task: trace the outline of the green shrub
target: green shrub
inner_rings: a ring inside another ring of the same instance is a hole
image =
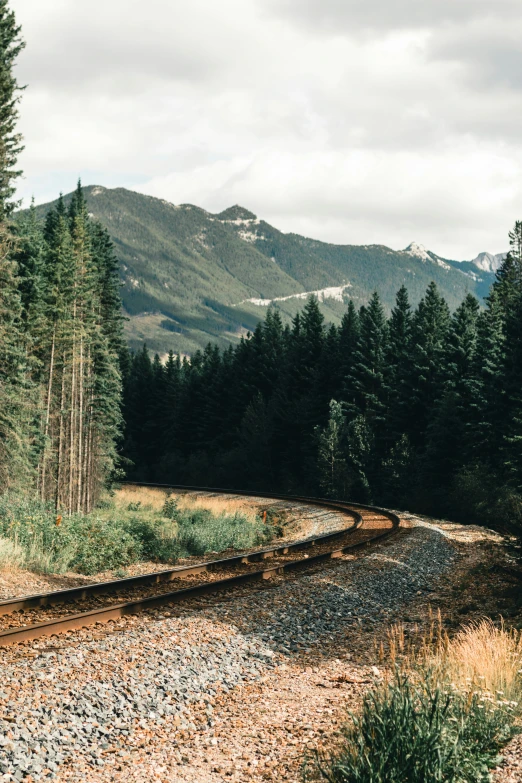
[[[187,555],[201,556],[209,552],[220,552],[230,548],[242,549],[266,543],[269,530],[258,517],[253,525],[241,513],[214,515],[205,509],[178,512],[176,519],[178,528],[177,539],[181,552]]]
[[[56,513],[50,505],[37,500],[9,493],[0,496],[0,535],[14,543],[24,551],[23,565],[35,571],[59,573],[67,570],[70,566],[74,553],[74,547],[71,542],[66,525],[56,526]]]
[[[0,568],[13,568],[22,567],[25,563],[25,553],[23,548],[15,541],[1,537],[0,540]]]
[[[483,697],[478,693],[460,693],[428,671],[422,680],[414,682],[407,676],[398,672],[389,684],[372,690],[364,699],[361,712],[345,730],[344,745],[335,756],[318,758],[315,769],[320,778],[333,783],[484,783],[489,780],[489,771],[498,759],[498,750],[513,734],[513,707],[506,703],[494,702]]]
[[[206,509],[190,509],[180,510],[173,499],[167,500],[161,513],[138,503],[129,504],[126,509],[117,507],[113,501],[107,501],[92,514],[63,517],[60,524],[56,524],[56,513],[51,505],[10,494],[0,496],[0,566],[23,566],[42,573],[62,573],[70,569],[85,574],[122,568],[142,560],[173,563],[181,556],[195,555],[200,556],[208,552],[252,547],[265,542],[273,536],[273,526],[264,525],[258,517],[253,523],[240,513],[214,515]]]
[[[77,517],[72,519],[69,529],[69,536],[74,540],[75,548],[70,567],[74,570],[84,574],[92,574],[102,571],[123,567],[139,561],[142,557],[142,542],[121,524],[110,524],[101,519],[85,517]]]

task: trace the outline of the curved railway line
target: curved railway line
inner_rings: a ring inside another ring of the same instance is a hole
[[[380,508],[353,503],[315,498],[233,490],[157,484],[140,484],[134,481],[132,485],[195,492],[207,492],[237,496],[295,502],[343,513],[351,523],[341,530],[236,555],[232,557],[171,568],[163,571],[19,598],[0,601],[0,647],[115,620],[122,617],[162,606],[175,604],[200,595],[221,592],[242,585],[293,571],[310,567],[381,540],[395,533],[400,523],[398,516],[391,512]],[[107,601],[107,597],[116,593],[126,600],[115,603]],[[71,603],[78,610],[71,614]]]

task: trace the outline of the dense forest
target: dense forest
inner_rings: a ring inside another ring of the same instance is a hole
[[[265,319],[239,345],[222,350],[213,344],[185,359],[171,352],[166,363],[150,356],[146,347],[132,354],[124,345],[118,264],[107,229],[89,215],[80,183],[68,205],[60,198],[42,221],[34,207],[14,221],[18,154],[24,148],[16,127],[21,90],[13,74],[13,65],[24,44],[7,0],[0,0],[0,307],[0,492],[20,490],[68,513],[91,511],[103,490],[117,475],[149,481],[227,486],[333,496],[444,515],[468,521],[522,525],[522,222],[517,222],[510,236],[511,249],[497,276],[484,308],[469,293],[453,313],[434,282],[414,309],[403,286],[389,318],[377,293],[359,310],[351,301],[340,325],[327,324],[313,296],[288,326],[283,324],[277,309],[269,309]]]
[[[118,457],[116,447],[121,427],[120,399],[121,395],[120,356],[123,349],[121,303],[119,292],[118,263],[106,230],[98,223],[89,219],[80,184],[67,210],[62,200],[47,215],[45,223],[38,222],[34,208],[12,228],[12,280],[10,339],[19,357],[13,359],[11,382],[12,404],[11,421],[7,421],[4,431],[3,485],[7,488],[19,485],[32,486],[43,501],[53,501],[56,508],[70,512],[89,511],[94,507],[106,482],[113,474]]]
[[[45,224],[39,224],[33,207],[24,219],[14,222],[16,182],[21,173],[16,164],[24,143],[16,128],[21,89],[13,73],[13,66],[24,45],[15,17],[6,0],[0,0],[0,287],[0,491],[17,490],[36,495],[66,512],[91,510],[98,500],[100,492],[115,466],[117,438],[121,419],[120,405],[121,385],[119,358],[122,346],[121,311],[117,263],[106,229],[89,218],[80,185],[67,210],[62,201],[48,214]]]
[[[453,314],[433,282],[416,308],[411,308],[406,288],[400,288],[392,314],[388,319],[378,294],[358,310],[350,303],[339,328],[325,323],[316,300],[312,297],[290,326],[283,326],[277,310],[270,310],[265,320],[238,347],[220,351],[214,344],[184,360],[171,353],[164,364],[145,349],[123,359],[125,438],[123,450],[127,473],[134,479],[318,494],[411,509],[468,521],[522,524],[522,223],[517,222],[510,236],[511,251],[498,273],[485,307],[469,294]]]
[[[68,513],[92,510],[115,468],[117,457],[116,447],[121,427],[121,391],[120,356],[122,349],[122,320],[117,261],[107,231],[89,216],[80,184],[67,208],[60,198],[43,223],[38,221],[34,205],[22,219],[14,220],[16,181],[22,175],[16,164],[24,142],[17,131],[18,105],[24,88],[19,85],[12,70],[24,46],[21,31],[7,0],[0,1],[0,493],[10,490],[37,497]]]

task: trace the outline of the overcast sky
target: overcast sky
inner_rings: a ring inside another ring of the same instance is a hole
[[[498,253],[507,247],[507,232],[522,215],[522,0],[176,0],[10,0],[28,42],[17,69],[19,81],[28,85],[21,106],[21,128],[27,145],[21,161],[25,174],[19,196],[45,201],[73,188],[79,175],[85,184],[127,187],[177,203],[193,203],[215,212],[238,202],[280,228],[329,241],[359,244],[381,243],[400,249],[414,240],[448,258],[469,259],[482,250]]]

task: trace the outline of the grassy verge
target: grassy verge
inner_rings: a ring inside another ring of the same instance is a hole
[[[210,508],[199,502],[159,493],[143,502],[135,493],[130,501],[128,491],[108,498],[92,514],[67,517],[58,520],[54,509],[38,501],[8,494],[0,497],[0,569],[24,568],[43,573],[62,573],[68,571],[90,574],[108,570],[119,570],[141,561],[172,563],[181,557],[252,547],[268,542],[278,531],[275,525],[266,523],[246,506],[212,503]]]
[[[358,714],[352,715],[345,728],[341,747],[334,754],[317,758],[307,779],[324,780],[335,783],[484,783],[490,780],[490,771],[499,761],[499,750],[516,733],[522,695],[522,640],[519,634],[495,627],[489,620],[466,628],[451,641],[439,635],[435,643],[430,639],[420,652],[405,651],[399,630],[391,640],[392,673],[385,683],[369,691]]]

